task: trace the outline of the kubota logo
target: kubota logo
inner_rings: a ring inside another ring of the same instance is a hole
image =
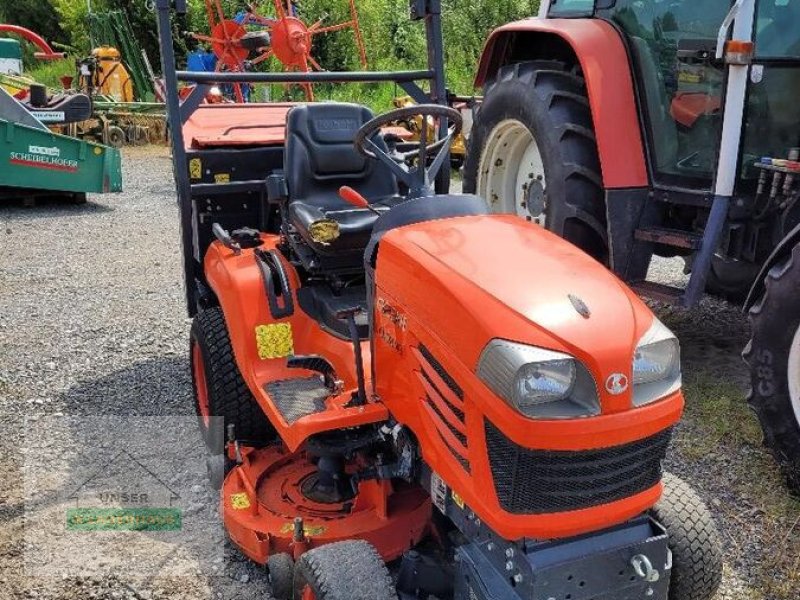
[[[613,395],[617,395],[621,394],[627,390],[629,386],[629,381],[627,376],[621,373],[614,373],[607,378],[605,385],[607,391]]]

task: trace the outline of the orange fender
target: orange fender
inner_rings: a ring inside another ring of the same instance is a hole
[[[383,421],[388,418],[388,412],[382,404],[371,402],[364,406],[345,408],[357,386],[352,345],[349,341],[338,338],[322,330],[319,325],[299,308],[296,291],[300,286],[300,280],[293,266],[281,258],[291,287],[295,309],[291,316],[276,320],[271,316],[261,275],[252,249],[244,250],[239,255],[215,241],[209,248],[204,261],[204,268],[208,283],[218,299],[224,315],[237,365],[250,390],[290,451],[296,451],[309,436],[317,433]],[[267,383],[313,375],[310,371],[287,368],[288,354],[272,357],[263,357],[259,351],[257,329],[278,324],[288,325],[291,329],[292,354],[298,356],[315,354],[325,356],[345,385],[342,393],[328,400],[326,411],[302,417],[290,425],[264,388]],[[263,234],[264,250],[274,249],[279,240],[277,236]],[[370,351],[368,342],[361,344],[366,374],[369,378]],[[372,383],[367,381],[368,390]]]
[[[485,44],[474,85],[481,88],[508,61],[509,50],[522,39],[531,47],[530,40],[537,37],[556,36],[568,44],[578,59],[586,82],[593,117],[604,186],[608,188],[624,188],[647,187],[649,180],[629,56],[620,34],[608,23],[599,19],[529,19],[508,24],[494,31]],[[526,60],[536,58],[526,54]]]

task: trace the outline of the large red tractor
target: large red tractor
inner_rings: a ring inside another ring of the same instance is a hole
[[[426,27],[429,64],[420,71],[371,73],[175,73],[168,0],[156,0],[184,240],[188,310],[193,319],[190,351],[197,413],[211,457],[208,471],[221,492],[221,511],[231,540],[247,557],[268,568],[274,596],[281,600],[499,599],[711,600],[721,579],[721,550],[710,515],[695,493],[675,476],[663,476],[661,464],[683,405],[678,341],[634,293],[601,265],[570,244],[516,216],[488,214],[483,198],[435,193],[433,183],[448,165],[449,146],[462,127],[461,115],[446,105],[439,1],[413,0],[411,14]],[[314,83],[320,81],[398,81],[423,103],[376,117],[364,106],[337,103],[200,105],[207,85],[237,81]],[[403,152],[399,138],[382,133],[391,122],[416,118],[437,126],[421,130],[418,148]],[[196,82],[199,88],[180,105],[177,81]],[[429,95],[412,82],[429,80]]]
[[[509,24],[492,33],[481,61],[476,83],[485,89],[485,99],[476,116],[465,174],[465,190],[486,197],[493,212],[519,214],[571,241],[607,265],[644,296],[691,307],[708,291],[744,304],[750,315],[753,338],[743,353],[753,377],[749,401],[761,421],[765,439],[794,489],[800,491],[800,290],[800,202],[800,3],[786,0],[543,0],[539,17]],[[691,276],[685,290],[646,280],[652,256],[683,257]]]

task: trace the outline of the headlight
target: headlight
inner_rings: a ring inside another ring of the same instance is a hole
[[[601,413],[595,381],[586,368],[572,356],[549,350],[503,340],[496,339],[491,341],[483,351],[478,364],[477,375],[488,387],[526,417],[542,419],[562,419],[593,416]]]
[[[679,389],[681,385],[680,354],[679,342],[671,331],[656,318],[652,325],[639,342],[634,353],[632,369],[633,377],[633,405],[641,406],[655,401]]]

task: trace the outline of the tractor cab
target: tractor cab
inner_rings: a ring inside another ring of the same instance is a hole
[[[760,172],[754,165],[763,157],[787,158],[790,150],[800,145],[800,105],[797,101],[800,82],[800,4],[786,0],[762,0],[744,6],[738,14],[754,9],[752,35],[742,41],[755,43],[738,49],[732,45],[724,46],[729,36],[731,3],[714,1],[645,2],[629,0],[617,0],[611,8],[598,8],[595,15],[609,20],[623,31],[628,40],[637,74],[636,83],[642,96],[654,181],[667,186],[678,186],[701,194],[710,192],[715,179],[723,129],[741,130],[741,160],[723,167],[737,172],[737,186],[745,196],[753,196]],[[728,65],[737,60],[752,64],[742,113],[736,110],[726,113],[724,100],[729,79]],[[560,2],[554,4],[549,15],[557,16],[562,9]],[[579,3],[564,2],[563,9]]]

